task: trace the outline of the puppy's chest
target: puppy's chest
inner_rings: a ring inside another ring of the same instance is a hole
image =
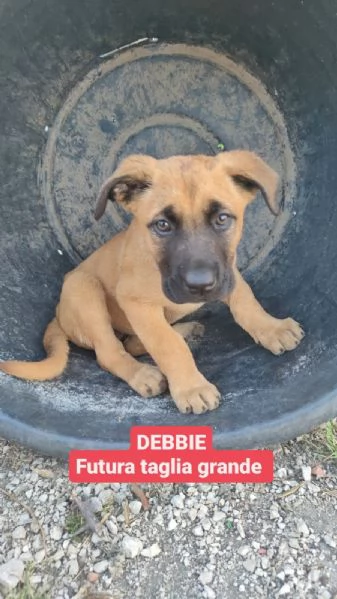
[[[184,304],[180,305],[172,304],[170,306],[164,307],[164,313],[166,318],[168,322],[172,324],[176,322],[194,312],[200,308],[204,304]]]

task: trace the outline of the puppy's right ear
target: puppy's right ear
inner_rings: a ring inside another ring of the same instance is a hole
[[[134,155],[123,160],[112,176],[106,180],[99,192],[95,209],[94,216],[96,220],[100,219],[105,211],[108,200],[120,202],[123,207],[130,210],[133,202],[135,200],[152,185],[153,174],[156,164],[156,159],[149,156],[141,155]]]

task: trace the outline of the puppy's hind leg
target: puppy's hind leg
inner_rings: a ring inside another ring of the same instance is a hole
[[[111,319],[107,307],[104,289],[101,284],[96,278],[81,271],[77,271],[67,279],[64,285],[59,306],[58,315],[63,328],[67,331],[68,337],[77,345],[95,350],[98,363],[104,369],[127,382],[133,389],[143,397],[150,397],[158,395],[165,391],[168,385],[165,378],[157,367],[140,363],[125,351],[123,344],[116,337],[111,326]]]

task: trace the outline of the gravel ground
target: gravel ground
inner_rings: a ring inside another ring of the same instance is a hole
[[[68,482],[66,464],[60,460],[42,457],[4,441],[0,442],[0,596],[12,599],[118,599],[122,598],[223,599],[250,598],[337,599],[337,427],[331,428],[328,444],[325,427],[275,449],[275,481],[267,485],[172,484],[142,485],[151,505],[146,511],[129,485],[73,485]],[[78,507],[79,501],[88,516],[84,519]],[[96,533],[85,527],[89,524],[96,527]],[[92,522],[94,511],[96,522]]]

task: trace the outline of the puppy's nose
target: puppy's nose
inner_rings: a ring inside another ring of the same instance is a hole
[[[205,292],[210,291],[215,287],[217,279],[216,278],[216,274],[214,269],[208,266],[201,265],[191,268],[184,273],[184,282],[187,288],[193,293],[201,293]]]

